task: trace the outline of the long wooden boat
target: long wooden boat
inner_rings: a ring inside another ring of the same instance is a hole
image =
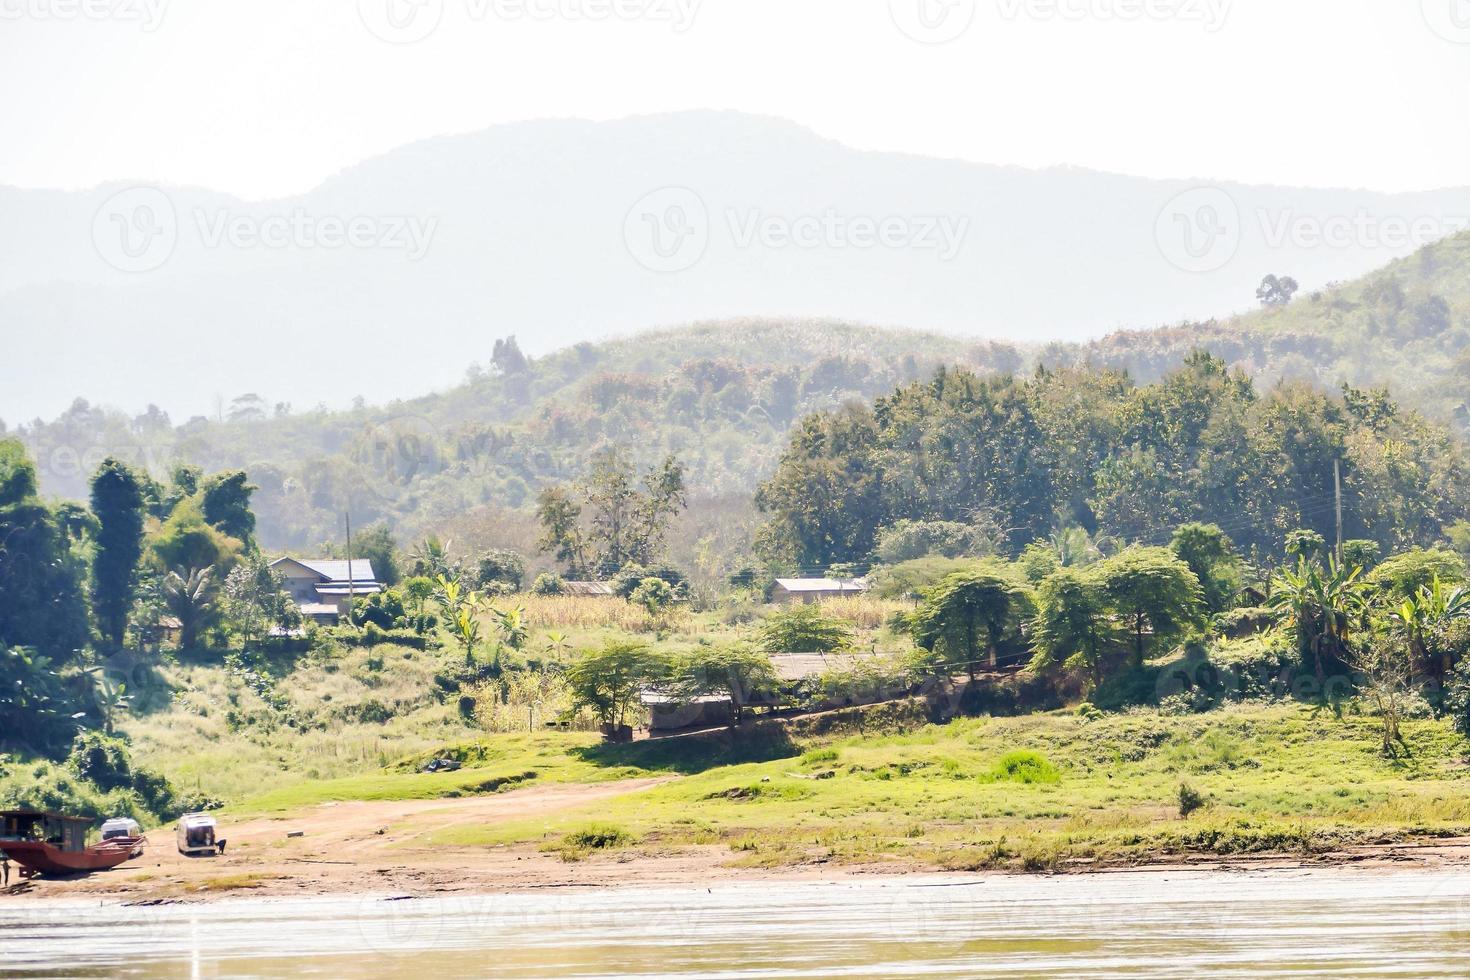
[[[0,811],[0,852],[30,872],[58,876],[74,875],[113,868],[140,854],[146,843],[146,836],[115,837],[90,846],[86,844],[87,832],[92,822],[88,819],[30,810]]]

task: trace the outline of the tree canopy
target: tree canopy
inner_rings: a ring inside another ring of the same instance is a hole
[[[1077,527],[1098,537],[1162,546],[1181,523],[1211,522],[1250,557],[1275,555],[1286,532],[1299,528],[1334,535],[1334,462],[1341,464],[1347,536],[1377,542],[1386,553],[1434,543],[1470,506],[1465,454],[1443,430],[1388,401],[1385,394],[1347,389],[1338,397],[1289,381],[1263,395],[1249,379],[1212,355],[1197,353],[1157,383],[1140,386],[1121,373],[1089,369],[1041,370],[1026,378],[944,370],[867,405],[854,404],[805,417],[755,501],[768,518],[757,542],[766,558],[812,568],[867,559],[906,522],[943,522],[999,528],[1001,551],[1011,554],[1062,529]],[[1211,581],[1212,603],[1223,582]]]

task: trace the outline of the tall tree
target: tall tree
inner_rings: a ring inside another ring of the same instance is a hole
[[[1211,613],[1218,613],[1228,609],[1241,584],[1241,560],[1228,536],[1215,524],[1189,523],[1181,526],[1175,531],[1169,549],[1193,571],[1202,586],[1205,604]]]
[[[1149,652],[1176,642],[1192,629],[1201,627],[1203,618],[1203,591],[1197,578],[1187,565],[1166,548],[1133,547],[1103,562],[1097,568],[1104,595],[1132,637],[1135,666],[1142,667]]]
[[[102,637],[116,648],[123,647],[129,613],[134,602],[139,562],[142,554],[145,499],[142,480],[123,462],[110,457],[103,461],[91,482],[91,508],[98,524],[93,562],[93,605]]]
[[[687,506],[683,467],[673,455],[646,472],[640,485],[633,465],[622,451],[611,449],[598,454],[587,477],[575,488],[555,487],[544,490],[538,499],[538,517],[543,530],[541,547],[564,562],[570,574],[611,576],[628,564],[650,566],[659,558],[670,521]]]
[[[248,549],[253,545],[256,520],[250,506],[252,494],[257,488],[249,483],[247,473],[237,470],[213,475],[204,481],[202,489],[202,507],[205,520],[226,535],[237,539],[245,544]]]
[[[1094,687],[1101,684],[1109,654],[1119,645],[1122,629],[1108,602],[1104,584],[1095,570],[1063,568],[1044,580],[1038,590],[1038,611],[1032,637],[1036,652],[1031,664],[1033,671],[1044,672],[1060,666],[1065,669],[1085,671]]]
[[[387,586],[396,586],[400,580],[401,575],[398,563],[398,548],[390,527],[385,523],[380,522],[367,527],[353,537],[353,557],[366,559],[370,563],[378,581]]]
[[[1001,646],[1008,636],[1018,633],[1034,608],[1029,590],[1010,568],[993,561],[979,563],[975,570],[951,574],[927,592],[911,620],[912,635],[917,646],[942,655],[947,668],[963,667],[973,680],[982,657],[993,668],[998,666]]]
[[[60,660],[68,659],[86,644],[88,636],[87,608],[83,582],[85,566],[69,543],[55,515],[36,496],[37,484],[35,468],[19,441],[0,439],[0,649],[7,645],[33,647],[42,655]]]

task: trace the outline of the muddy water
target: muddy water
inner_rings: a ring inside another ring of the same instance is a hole
[[[660,890],[565,890],[519,895],[240,901],[144,908],[0,900],[0,975],[27,977],[389,977],[432,980],[466,977],[666,977],[707,978],[826,977],[1465,977],[1470,976],[1470,874],[1297,871],[1214,874],[1148,872],[1060,878],[882,879],[826,884],[780,883]]]

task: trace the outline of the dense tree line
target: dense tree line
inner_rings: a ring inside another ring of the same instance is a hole
[[[19,441],[0,438],[0,655],[4,655],[0,687],[0,747],[55,753],[81,729],[111,726],[111,709],[131,699],[126,687],[142,682],[148,661],[127,658],[120,675],[115,660],[122,651],[157,652],[163,631],[178,629],[180,646],[191,651],[240,639],[258,643],[272,628],[297,624],[296,609],[281,593],[281,584],[254,542],[253,487],[242,470],[205,476],[193,467],[179,466],[165,482],[112,456],[102,460],[90,479],[90,506],[45,502],[39,498],[35,466]]]
[[[1195,352],[1182,368],[1149,385],[1137,385],[1121,372],[1077,368],[984,378],[963,369],[945,370],[867,405],[854,403],[801,420],[773,477],[758,489],[757,504],[768,517],[758,545],[767,560],[808,568],[871,560],[907,521],[961,524],[988,539],[990,551],[1014,556],[1028,544],[1074,527],[1122,543],[1165,544],[1179,524],[1200,520],[1220,524],[1248,554],[1269,559],[1289,531],[1300,527],[1334,535],[1334,466],[1341,468],[1347,537],[1375,541],[1386,553],[1441,540],[1468,511],[1464,448],[1443,429],[1394,403],[1385,391],[1345,388],[1337,395],[1288,381],[1263,394],[1251,380],[1208,353]]]

